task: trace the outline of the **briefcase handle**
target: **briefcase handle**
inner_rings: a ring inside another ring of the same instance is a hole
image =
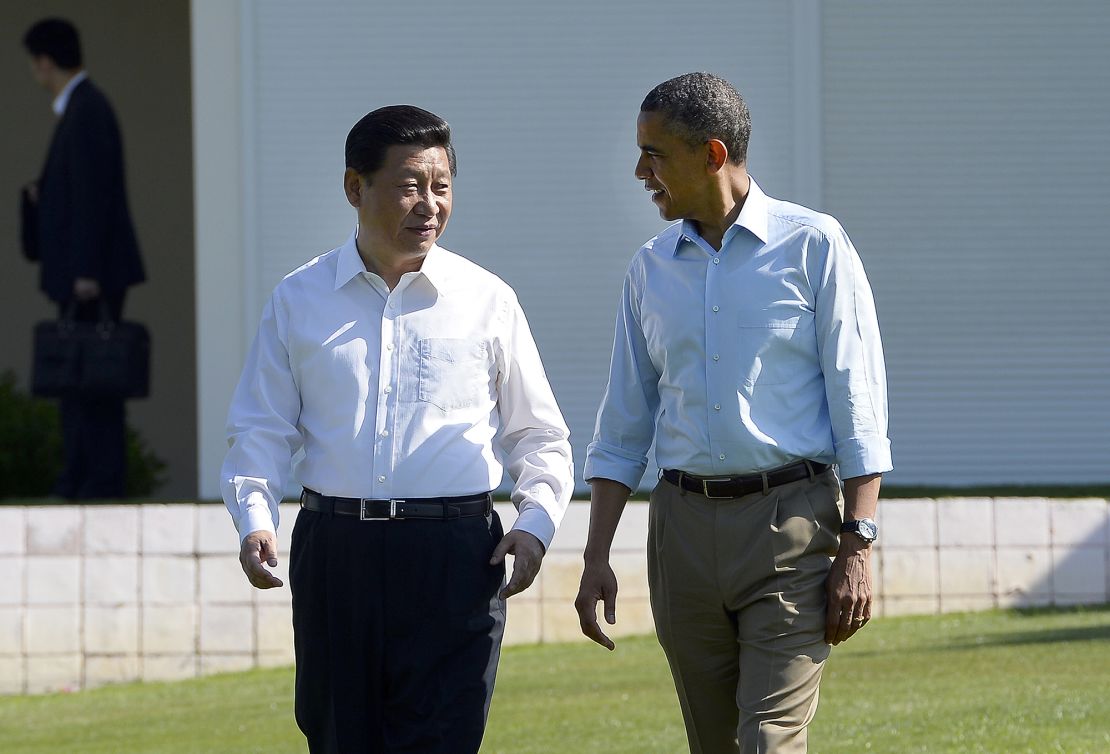
[[[99,306],[99,319],[97,323],[97,332],[103,339],[109,339],[115,327],[116,323],[111,317],[107,301],[101,296],[97,298]],[[64,334],[72,332],[76,323],[75,317],[78,301],[71,299],[59,320],[59,331]]]

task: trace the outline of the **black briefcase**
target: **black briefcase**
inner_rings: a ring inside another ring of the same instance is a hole
[[[108,317],[107,308],[103,306],[101,318],[96,322],[78,322],[68,315],[58,320],[38,322],[34,330],[31,393],[41,397],[77,396],[87,398],[146,398],[149,393],[150,339],[146,327],[139,323],[124,321],[115,322]]]

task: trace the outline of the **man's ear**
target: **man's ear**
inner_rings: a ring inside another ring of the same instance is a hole
[[[353,168],[347,167],[343,176],[343,182],[344,192],[351,206],[357,208],[361,207],[361,190],[364,178]]]
[[[715,139],[711,139],[706,142],[707,149],[706,156],[706,165],[708,172],[715,175],[727,162],[729,157],[727,148],[722,141]]]

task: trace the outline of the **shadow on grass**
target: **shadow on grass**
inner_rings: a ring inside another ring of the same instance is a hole
[[[1023,631],[1012,623],[1005,626],[984,625],[972,633],[959,625],[964,622],[961,613],[952,613],[942,616],[905,616],[899,619],[907,622],[907,629],[920,621],[935,621],[938,617],[952,622],[946,627],[943,621],[939,629],[930,635],[902,637],[889,636],[877,637],[878,646],[870,642],[868,634],[860,634],[864,641],[859,644],[848,644],[848,652],[858,658],[868,657],[875,658],[887,655],[907,653],[939,653],[951,650],[956,651],[988,650],[994,647],[1006,647],[1110,641],[1110,604],[1013,608],[997,611],[1000,616],[1007,614],[1032,620],[1065,615],[1088,615],[1096,623],[1084,626],[1030,628]]]
[[[1032,619],[1051,615],[1072,614],[1090,615],[1105,621],[1095,625],[1008,632],[999,634],[985,633],[974,636],[960,636],[952,641],[931,647],[929,651],[988,649],[992,647],[1008,647],[1026,645],[1040,645],[1097,641],[1110,641],[1110,605],[1092,605],[1088,606],[1020,608],[1011,611],[1016,615]]]
[[[964,650],[972,650],[1023,645],[1066,643],[1110,640],[1110,624],[1100,626],[1094,626],[1078,628],[1058,629],[984,637],[972,640],[967,639],[941,646],[930,647],[930,651]]]

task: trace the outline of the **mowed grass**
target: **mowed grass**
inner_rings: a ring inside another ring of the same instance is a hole
[[[1110,607],[1054,611],[1022,611],[879,619],[834,653],[826,669],[820,708],[811,730],[810,750],[818,754],[845,752],[1033,752],[1110,752]],[[0,750],[6,754],[100,752],[115,754],[170,752],[306,752],[292,717],[292,670],[279,669],[218,676],[170,684],[132,684],[72,694],[0,698]],[[666,663],[653,637],[619,640],[614,654],[588,644],[509,647],[504,652],[484,752],[503,754],[562,752],[601,753],[685,752],[685,737]]]

